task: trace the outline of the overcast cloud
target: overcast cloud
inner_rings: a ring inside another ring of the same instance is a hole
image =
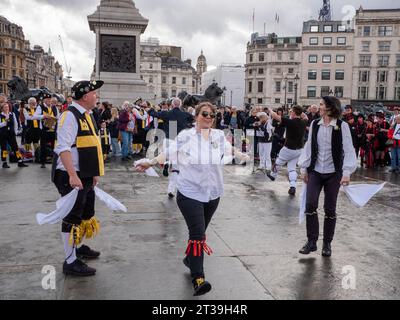
[[[251,36],[253,8],[255,9],[255,31],[263,34],[265,22],[267,33],[275,32],[283,36],[301,36],[302,22],[317,17],[323,0],[262,0],[249,0],[245,1],[229,0],[136,0],[135,4],[143,16],[149,19],[149,25],[141,40],[151,37],[158,37],[162,44],[183,46],[185,58],[191,58],[194,65],[202,48],[209,66],[216,66],[222,63],[245,63],[246,45]],[[89,29],[87,17],[95,11],[101,0],[0,0],[0,13],[12,22],[22,26],[27,39],[33,44],[41,45],[47,50],[50,44],[53,53],[62,65],[65,65],[58,34],[62,36],[67,60],[72,69],[71,77],[75,80],[88,78],[93,70],[95,50],[95,35]],[[335,20],[342,20],[346,13],[342,13],[343,6],[350,5],[357,9],[362,5],[364,9],[399,8],[398,0],[331,0]],[[280,18],[280,24],[275,23],[276,13]]]

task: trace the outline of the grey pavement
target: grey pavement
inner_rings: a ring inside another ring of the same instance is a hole
[[[213,291],[197,300],[345,299],[400,299],[400,176],[379,171],[359,171],[354,177],[354,183],[378,183],[388,181],[386,188],[363,209],[355,208],[341,191],[338,204],[338,225],[331,259],[321,258],[321,240],[318,252],[303,257],[297,252],[305,242],[305,226],[298,223],[299,199],[287,196],[288,184],[285,177],[280,177],[277,182],[271,182],[261,173],[249,176],[242,167],[226,166],[226,193],[208,231],[208,243],[214,251],[214,255],[205,259],[206,276],[213,286]],[[189,274],[182,262],[187,242],[187,228],[175,202],[167,199],[166,192],[167,180],[147,177],[116,161],[108,164],[106,175],[102,180],[100,187],[123,202],[128,207],[128,213],[112,213],[100,202],[96,203],[97,214],[102,226],[100,235],[86,244],[102,252],[101,259],[88,263],[97,269],[97,276],[83,279],[63,276],[62,269],[64,257],[59,225],[37,226],[35,219],[35,212],[53,212],[58,195],[49,178],[50,169],[41,169],[36,163],[21,171],[14,164],[10,170],[0,170],[0,299],[68,299],[193,300]],[[42,268],[47,265],[54,266],[56,271],[56,288],[47,290],[42,288]],[[320,210],[320,225],[323,220],[323,210]],[[345,284],[355,284],[351,289]]]

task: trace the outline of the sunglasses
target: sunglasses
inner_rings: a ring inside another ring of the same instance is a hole
[[[216,117],[216,114],[214,113],[210,113],[205,111],[200,114],[205,118],[207,118],[209,116],[213,119],[217,118]]]

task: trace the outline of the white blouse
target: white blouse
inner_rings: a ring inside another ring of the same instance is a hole
[[[337,120],[332,120],[328,127],[324,123],[322,118],[318,124],[320,126],[317,137],[318,147],[318,155],[315,167],[315,171],[322,174],[335,173],[335,168],[332,155],[332,134],[333,130],[338,129]],[[349,177],[357,170],[357,159],[351,136],[350,128],[346,122],[342,122],[341,130],[343,139],[344,160],[343,165],[343,177]],[[298,163],[302,173],[306,172],[308,167],[311,165],[313,124],[310,125],[309,138],[303,151],[299,159]]]

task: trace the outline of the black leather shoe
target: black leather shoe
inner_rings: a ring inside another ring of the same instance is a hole
[[[296,195],[296,188],[292,187],[291,187],[288,192],[289,195],[294,196]]]
[[[43,169],[47,168],[46,167],[45,164],[42,164],[41,167]]]
[[[169,199],[173,199],[175,196],[173,193],[169,193],[168,195]]]
[[[163,176],[165,177],[169,177],[169,165],[168,163],[164,165],[163,170]]]
[[[271,173],[267,173],[267,177],[272,181],[274,182],[276,180],[275,177],[272,176]]]
[[[325,257],[331,257],[332,253],[331,247],[331,243],[327,242],[325,242],[323,243],[322,256]]]
[[[80,248],[76,249],[76,254],[78,258],[83,259],[96,259],[100,256],[100,252],[95,251],[88,247],[89,246],[82,245]]]
[[[189,261],[187,256],[183,259],[183,263],[186,267],[190,269],[190,266]]]
[[[206,279],[202,278],[198,278],[193,281],[194,289],[194,296],[200,296],[205,294],[211,291],[212,287],[210,283],[204,280]]]
[[[11,168],[10,167],[5,161],[2,166],[2,168],[7,169]]]
[[[22,162],[19,162],[18,165],[18,167],[22,168],[27,167],[29,166]]]
[[[309,240],[299,252],[301,254],[307,255],[313,252],[317,251],[317,246],[315,242],[310,241]]]
[[[63,267],[63,273],[66,275],[71,275],[79,277],[83,277],[94,276],[96,273],[96,269],[92,268],[88,266],[80,260],[78,259],[71,264],[67,264],[65,260]]]

